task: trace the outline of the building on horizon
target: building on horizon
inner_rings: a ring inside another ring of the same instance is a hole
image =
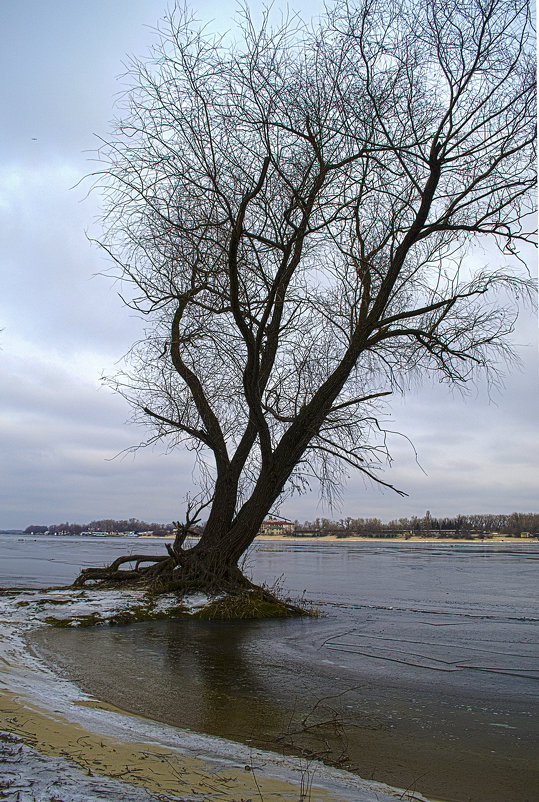
[[[290,536],[294,534],[295,530],[295,524],[289,521],[280,519],[267,519],[262,524],[259,531],[259,535],[272,536],[280,535],[283,536]]]

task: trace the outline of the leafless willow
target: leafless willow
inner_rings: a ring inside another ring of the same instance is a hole
[[[95,180],[105,197],[103,246],[113,260],[115,274],[124,282],[126,303],[147,318],[147,336],[132,349],[125,372],[116,378],[116,386],[153,427],[152,437],[194,450],[204,484],[199,500],[209,515],[202,538],[193,549],[182,548],[184,537],[198,513],[194,502],[167,561],[158,560],[147,574],[226,584],[242,581],[236,563],[255,536],[264,517],[284,492],[302,489],[315,476],[329,494],[352,469],[385,485],[378,470],[388,456],[378,408],[385,396],[407,387],[412,377],[433,375],[457,385],[511,357],[510,339],[520,299],[533,297],[533,284],[518,254],[522,244],[533,240],[535,168],[535,70],[531,11],[522,0],[337,0],[319,21],[308,23],[293,15],[276,22],[269,11],[256,23],[245,6],[232,33],[220,38],[178,6],[163,24],[151,59],[132,62],[128,75],[131,87],[120,105],[113,133],[102,143]],[[476,243],[488,238],[498,246],[496,261],[476,271],[468,254]],[[105,577],[88,571],[83,581]]]

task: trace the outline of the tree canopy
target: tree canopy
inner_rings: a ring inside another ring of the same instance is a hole
[[[276,22],[269,11],[256,23],[246,7],[240,9],[234,34],[215,35],[178,5],[163,23],[151,58],[129,65],[131,87],[121,102],[112,135],[101,143],[96,181],[105,197],[103,246],[114,260],[114,271],[126,285],[126,302],[147,318],[146,336],[131,350],[126,371],[116,378],[116,386],[153,427],[151,439],[165,439],[171,448],[182,443],[195,452],[202,488],[189,507],[186,529],[206,506],[209,514],[204,536],[189,556],[179,539],[171,553],[179,572],[195,556],[233,565],[252,541],[266,513],[283,493],[302,489],[316,476],[330,498],[348,471],[356,470],[384,485],[378,470],[388,455],[377,409],[381,399],[418,377],[434,376],[451,383],[466,383],[478,369],[494,370],[512,354],[510,340],[520,299],[533,297],[533,283],[518,256],[520,246],[533,240],[535,168],[535,65],[530,7],[518,0],[336,0],[321,18],[308,24],[293,14]],[[498,246],[497,257],[478,269],[469,255],[476,242],[489,239]]]

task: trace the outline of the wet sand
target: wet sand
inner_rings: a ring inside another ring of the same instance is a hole
[[[257,782],[267,799],[297,800],[297,790],[289,783],[256,776],[256,763],[249,771],[243,766],[228,765],[225,770],[214,769],[203,761],[185,757],[173,749],[155,744],[124,741],[91,731],[45,708],[40,708],[13,694],[2,692],[0,696],[0,715],[3,728],[19,737],[23,743],[31,746],[41,755],[67,759],[83,769],[87,776],[101,775],[143,788],[171,799],[191,799],[229,801],[258,794]],[[85,704],[92,708],[122,714],[119,708],[97,701]],[[315,798],[325,802],[338,798],[315,790]],[[57,777],[56,790],[61,791],[61,777]],[[133,730],[137,728],[137,721],[133,719]],[[126,800],[130,791],[126,788]]]
[[[52,711],[37,706],[15,694],[3,691],[0,695],[0,714],[3,728],[19,737],[22,741],[43,755],[66,758],[73,761],[89,775],[94,774],[106,776],[144,787],[156,793],[177,794],[184,784],[201,793],[209,791],[217,780],[209,776],[196,761],[181,759],[172,750],[160,749],[151,744],[145,745],[119,741],[103,734],[96,734]],[[119,712],[115,707],[96,701],[87,705],[96,709]]]

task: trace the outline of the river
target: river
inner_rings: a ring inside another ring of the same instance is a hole
[[[319,758],[374,779],[451,802],[530,802],[539,796],[536,762],[538,665],[536,583],[539,554],[538,543],[314,542],[313,541],[258,541],[247,556],[246,571],[258,582],[279,582],[283,592],[295,599],[305,596],[321,614],[316,618],[255,622],[217,623],[185,620],[150,622],[130,626],[72,630],[45,628],[32,635],[31,648],[89,692],[120,707],[160,721],[270,749]],[[122,553],[156,553],[164,548],[160,541],[139,539],[6,536],[0,536],[0,585],[41,586],[71,583],[81,566],[106,563]]]

